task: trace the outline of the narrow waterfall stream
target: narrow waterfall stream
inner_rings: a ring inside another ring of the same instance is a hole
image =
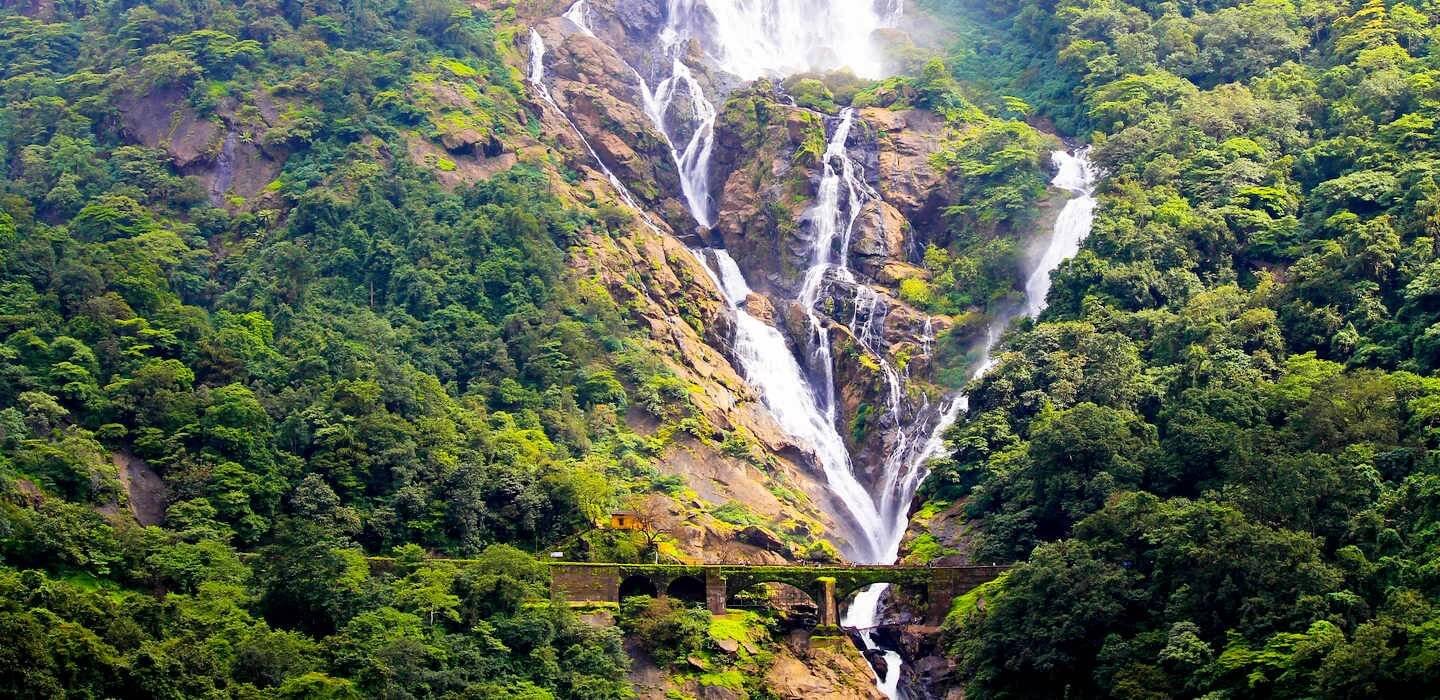
[[[934,407],[925,402],[907,416],[903,405],[905,378],[877,348],[886,311],[882,298],[850,270],[848,260],[854,224],[866,202],[878,198],[847,146],[857,114],[847,107],[837,117],[826,118],[827,142],[814,204],[803,216],[811,231],[811,257],[795,300],[807,314],[808,340],[798,359],[779,330],[750,314],[744,306],[752,291],[739,266],[722,247],[692,249],[736,315],[733,357],[781,428],[811,450],[825,477],[827,488],[841,506],[854,534],[845,554],[861,564],[894,562],[908,524],[908,510],[924,474],[924,463],[943,448],[942,433],[968,408],[966,396],[957,395]],[[681,54],[693,38],[719,69],[744,79],[847,66],[864,76],[880,76],[883,62],[869,40],[875,29],[893,24],[903,8],[900,0],[667,0],[667,18],[655,48],[669,75],[657,76],[653,89],[640,71],[629,67],[639,84],[643,111],[669,145],[689,212],[702,230],[715,224],[709,177],[717,110]],[[870,492],[857,480],[850,453],[839,431],[828,323],[845,325],[863,350],[880,363],[889,395],[885,414],[897,437],[885,461],[878,492]],[[1063,208],[1044,254],[1026,283],[1025,314],[1033,316],[1043,310],[1051,271],[1075,252],[1090,228],[1095,202],[1091,195],[1096,175],[1083,150],[1051,154],[1058,172],[1051,184],[1076,194]],[[654,230],[658,229],[552,97],[545,83],[543,39],[532,29],[530,37],[531,81],[543,101],[566,121],[623,200]],[[857,593],[841,624],[864,630],[876,626],[885,584]],[[837,289],[853,292],[853,313],[848,323],[822,317],[816,307],[823,296]],[[900,697],[901,658],[894,650],[885,650],[887,673],[876,684],[888,698]],[[994,318],[972,379],[991,367],[990,350],[1016,312]],[[578,0],[562,16],[592,37],[585,0]],[[867,649],[879,649],[871,631],[859,635]],[[922,345],[928,355],[934,334],[927,329]]]

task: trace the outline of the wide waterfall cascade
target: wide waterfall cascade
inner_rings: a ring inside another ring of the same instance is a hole
[[[804,216],[810,234],[811,256],[795,300],[805,310],[810,332],[804,367],[781,332],[747,312],[744,304],[752,292],[737,263],[722,249],[690,249],[736,316],[732,356],[782,430],[812,451],[829,491],[844,512],[834,513],[854,535],[846,554],[856,562],[894,562],[906,529],[909,505],[925,474],[924,463],[944,448],[942,434],[969,406],[963,394],[933,406],[922,397],[918,406],[905,404],[905,375],[887,360],[882,332],[889,302],[849,270],[848,256],[855,223],[866,203],[879,198],[846,148],[857,115],[849,108],[825,122],[831,126],[814,203]],[[811,68],[848,65],[864,76],[880,64],[867,48],[874,29],[893,24],[902,8],[899,0],[668,0],[668,16],[654,51],[669,75],[653,76],[654,88],[640,71],[630,67],[639,87],[643,111],[666,141],[679,172],[683,197],[696,223],[704,229],[714,224],[709,171],[717,110],[693,70],[682,60],[692,39],[699,41],[713,67],[743,77],[776,76]],[[839,432],[828,324],[846,325],[862,350],[878,361],[888,386],[887,417],[894,431],[880,482],[871,493],[858,480],[846,445]],[[1077,249],[1093,218],[1095,172],[1082,152],[1051,155],[1059,171],[1052,184],[1077,194],[1063,209],[1050,244],[1026,286],[1028,315],[1042,310],[1050,272]],[[548,92],[545,82],[544,41],[532,30],[530,79],[542,100],[565,120],[626,204],[637,210],[644,225],[659,230]],[[858,593],[842,622],[861,629],[874,627],[885,586],[879,585]],[[850,289],[853,295],[850,319],[823,319],[817,309],[822,295]],[[876,684],[889,697],[898,697],[901,660],[896,652],[884,649],[888,671]],[[990,349],[1014,314],[993,320],[972,379],[991,367]],[[579,31],[593,37],[586,0],[579,0],[563,14]],[[927,319],[919,341],[928,356],[935,334]],[[860,636],[867,648],[878,648],[868,631]],[[824,48],[833,43],[846,49],[828,57]]]
[[[873,499],[856,478],[847,448],[836,427],[832,394],[818,394],[778,330],[747,313],[742,304],[752,291],[735,261],[722,248],[705,251],[692,250],[714,278],[737,318],[733,352],[747,381],[759,390],[763,403],[785,432],[811,449],[826,478],[827,487],[849,514],[855,539],[850,543],[852,559],[872,562],[879,553],[884,524]],[[645,114],[670,145],[670,153],[681,173],[682,188],[690,213],[700,226],[712,225],[708,177],[716,109],[678,54],[677,8],[684,0],[671,0],[671,12],[660,50],[671,59],[671,75],[651,89],[639,72],[631,68],[640,84]],[[683,150],[678,147],[667,115],[682,87],[689,98],[694,129]],[[564,15],[588,34],[585,0],[578,0]],[[839,150],[848,189],[855,190],[855,175],[843,150],[846,135],[841,133]],[[844,224],[847,233],[854,220],[853,213]],[[846,116],[846,133],[852,116]],[[827,390],[834,383],[828,380],[824,384]]]
[[[1089,161],[1089,147],[1074,151],[1052,151],[1052,162],[1058,170],[1050,184],[1073,194],[1057,219],[1047,248],[1027,280],[1024,316],[1034,318],[1045,308],[1045,296],[1049,291],[1051,273],[1076,253],[1091,229],[1096,203],[1093,195],[1100,173]],[[906,527],[906,514],[925,473],[924,464],[944,449],[944,433],[969,407],[968,395],[960,394],[950,401],[923,446],[906,465],[898,483],[898,493],[905,508],[896,514],[887,532],[890,536],[882,544],[882,561],[894,562]],[[881,599],[889,584],[876,584],[857,594],[842,621],[842,625],[865,630],[877,624]],[[989,371],[996,362],[991,351],[1016,314],[1000,314],[988,326],[980,357],[969,377],[972,381]],[[887,672],[884,678],[877,677],[877,686],[888,698],[898,697],[898,667],[900,659],[892,650],[882,650],[887,660]],[[860,636],[867,649],[878,648],[871,632],[863,631]]]
[[[722,248],[706,251],[714,258],[722,291],[736,314],[734,353],[748,382],[760,389],[764,403],[783,430],[811,447],[825,475],[828,487],[851,514],[856,534],[864,539],[851,545],[859,557],[875,557],[881,544],[876,535],[882,531],[883,523],[870,495],[855,477],[848,451],[831,415],[820,408],[813,389],[780,332],[746,312],[742,305],[751,292],[737,264]]]
[[[902,0],[670,0],[670,31],[674,34],[666,40],[681,41],[691,37],[698,39],[717,67],[747,81],[762,77],[781,77],[808,71],[823,71],[848,68],[861,77],[874,78],[883,77],[886,61],[873,33],[896,24],[903,10]]]
[[[887,384],[886,416],[895,430],[895,442],[887,456],[878,493],[872,494],[881,517],[881,529],[876,534],[882,545],[871,562],[891,561],[894,555],[885,556],[891,539],[898,543],[903,527],[896,531],[894,512],[898,502],[896,487],[903,465],[913,457],[917,430],[922,430],[928,417],[928,402],[915,412],[911,425],[905,425],[903,377],[877,345],[883,340],[875,328],[882,325],[887,310],[874,290],[857,280],[849,267],[849,254],[857,220],[865,204],[880,197],[866,182],[861,167],[851,158],[847,146],[855,117],[854,108],[844,108],[823,154],[823,168],[814,203],[804,216],[811,225],[811,264],[804,275],[797,300],[807,315],[811,365],[817,377],[818,391],[826,399],[823,407],[834,422],[837,410],[834,398],[834,365],[827,329],[816,308],[828,279],[837,285],[854,287],[853,314],[848,326],[860,348],[876,361]]]

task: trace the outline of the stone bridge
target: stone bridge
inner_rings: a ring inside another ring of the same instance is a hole
[[[948,566],[851,565],[847,566],[761,565],[699,565],[576,563],[559,562],[551,564],[553,597],[577,603],[618,603],[621,598],[631,595],[671,596],[704,602],[712,613],[721,614],[736,595],[764,583],[783,583],[807,593],[816,604],[820,626],[838,626],[840,617],[837,602],[847,600],[851,595],[872,584],[889,583],[925,602],[926,624],[938,625],[943,619],[953,599],[994,578],[1007,569],[1006,565]]]

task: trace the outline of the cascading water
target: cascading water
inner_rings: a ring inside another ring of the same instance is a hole
[[[849,511],[856,525],[857,535],[866,539],[851,545],[868,555],[878,551],[879,541],[875,539],[881,521],[872,499],[855,477],[846,446],[835,428],[833,417],[817,405],[816,394],[779,331],[746,312],[742,305],[751,292],[737,264],[723,249],[710,249],[707,253],[714,258],[722,290],[737,316],[734,352],[748,381],[760,389],[764,403],[784,430],[811,446],[825,474],[829,489]]]
[[[1023,314],[1033,318],[1044,310],[1052,272],[1062,263],[1074,255],[1091,229],[1096,202],[1093,195],[1099,172],[1089,163],[1087,146],[1074,152],[1056,151],[1052,153],[1052,162],[1058,170],[1050,184],[1075,194],[1064,206],[1056,222],[1046,249],[1026,282],[1026,301]],[[906,526],[906,513],[924,475],[924,464],[944,448],[943,434],[968,408],[968,397],[962,394],[951,400],[920,450],[908,461],[899,477],[896,493],[904,508],[895,518],[885,543],[885,561],[894,561]],[[878,648],[868,629],[876,626],[881,600],[888,584],[876,584],[858,594],[841,622],[844,626],[862,630],[860,636],[868,649]],[[971,380],[978,378],[995,364],[991,352],[1001,334],[1017,314],[1001,313],[989,324],[980,357],[970,375]],[[890,698],[898,697],[899,656],[886,650],[887,672],[884,678],[877,678],[877,686]]]
[[[708,270],[713,259],[713,275],[737,318],[734,353],[748,382],[757,387],[765,404],[784,431],[811,448],[824,473],[830,491],[850,514],[856,539],[851,545],[854,558],[870,562],[880,550],[881,519],[873,500],[855,477],[849,454],[835,426],[832,397],[826,396],[828,408],[821,408],[816,391],[793,356],[779,331],[749,314],[742,305],[752,291],[734,260],[722,249],[693,251]],[[716,110],[689,69],[678,57],[678,47],[684,35],[679,20],[694,11],[684,0],[671,0],[668,24],[662,33],[660,51],[671,60],[671,74],[651,89],[637,70],[646,115],[669,143],[671,154],[681,173],[682,189],[690,212],[700,227],[712,225],[708,177]],[[668,116],[682,87],[691,103],[691,134],[683,150],[677,147]],[[579,0],[563,16],[588,33],[585,0]],[[532,49],[532,65],[543,52],[543,42],[539,52]],[[850,172],[848,158],[843,158],[845,172]],[[532,34],[532,46],[539,36]],[[542,75],[541,68],[531,73]]]
[[[810,362],[818,377],[819,391],[825,400],[822,407],[833,423],[836,417],[833,368],[828,332],[815,309],[828,273],[834,272],[845,284],[854,281],[848,269],[848,251],[854,222],[858,215],[862,198],[874,198],[874,194],[856,175],[854,166],[848,157],[846,145],[854,121],[854,109],[848,108],[842,110],[840,119],[823,153],[823,169],[814,204],[805,216],[811,222],[812,242],[811,264],[804,275],[797,299],[805,311],[809,328]],[[838,257],[832,258],[837,238],[841,249]]]
[[[1052,154],[1052,161],[1058,171],[1051,184],[1076,195],[1065,204],[1056,221],[1053,236],[1025,286],[1027,302],[1026,314],[1033,317],[1043,311],[1051,283],[1050,274],[1060,263],[1076,254],[1083,239],[1090,231],[1096,204],[1093,194],[1097,173],[1088,159],[1089,148],[1085,147],[1072,154],[1065,151],[1057,151]]]
[[[812,257],[796,299],[807,315],[809,374],[793,356],[781,332],[749,314],[744,303],[752,292],[736,262],[722,249],[692,249],[737,317],[733,355],[781,428],[812,449],[833,494],[849,516],[855,536],[847,554],[856,562],[894,562],[907,525],[908,508],[924,475],[924,462],[943,448],[942,434],[969,406],[963,394],[932,408],[926,400],[907,416],[903,409],[903,377],[878,350],[887,307],[882,297],[849,271],[848,255],[855,222],[866,203],[877,198],[846,149],[856,113],[848,108],[841,113],[827,142],[815,203],[805,215],[811,231]],[[645,113],[669,144],[690,213],[702,229],[713,225],[709,167],[717,111],[682,55],[692,39],[698,40],[708,60],[721,70],[744,79],[847,66],[862,76],[877,76],[884,66],[872,42],[873,32],[898,20],[902,0],[668,0],[666,21],[655,48],[669,75],[657,76],[653,90],[643,74],[631,66],[639,85]],[[856,478],[847,448],[838,431],[829,332],[816,307],[828,285],[853,289],[853,311],[848,327],[862,350],[879,361],[889,392],[887,412],[896,438],[885,462],[878,495],[867,492]],[[1028,315],[1042,310],[1051,270],[1077,250],[1093,218],[1093,171],[1081,150],[1073,155],[1059,151],[1051,156],[1059,171],[1052,184],[1077,194],[1063,210],[1048,248],[1026,285]],[[627,205],[640,211],[635,201],[549,94],[544,82],[544,40],[531,31],[531,81],[544,101],[566,120]],[[841,624],[865,630],[860,636],[868,649],[878,648],[871,634],[886,586],[879,584],[857,595]],[[880,650],[887,658],[887,673],[876,684],[889,697],[898,697],[901,660],[894,651]],[[990,349],[1014,313],[993,320],[972,379],[991,367]],[[578,0],[563,15],[584,33],[593,36],[585,0]],[[921,339],[922,351],[929,355],[934,335],[927,318]],[[659,229],[641,212],[641,220],[652,229]]]
[[[820,71],[848,68],[861,77],[882,78],[885,58],[874,37],[875,30],[895,25],[904,7],[900,0],[671,0],[669,7],[670,27],[674,37],[695,36],[713,63],[726,72],[748,81],[763,77],[779,77],[807,71]]]
[[[527,79],[535,89],[544,102],[552,108],[564,120],[580,141],[625,204],[635,211],[642,222],[653,230],[659,231],[649,220],[627,188],[604,162],[581,131],[557,104],[544,81],[545,76],[543,60],[546,50],[543,38],[535,30],[531,28],[529,45],[530,51],[530,73]]]

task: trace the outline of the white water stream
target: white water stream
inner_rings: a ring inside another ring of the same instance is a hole
[[[893,25],[903,10],[902,0],[670,0],[668,28],[674,33],[661,39],[672,43],[692,36],[698,39],[710,60],[721,69],[747,81],[762,77],[781,77],[803,72],[848,68],[861,77],[878,78],[884,74],[884,55],[874,36],[875,30]]]
[[[780,331],[748,313],[744,303],[752,292],[739,267],[724,249],[692,249],[737,316],[733,355],[781,428],[812,450],[826,478],[829,491],[846,510],[856,537],[846,554],[857,563],[895,562],[906,527],[909,505],[925,473],[924,463],[943,448],[942,433],[968,408],[966,396],[956,396],[935,409],[924,402],[905,424],[903,377],[877,348],[886,310],[882,297],[852,274],[847,261],[855,222],[866,202],[878,197],[846,149],[856,114],[847,108],[832,123],[814,204],[804,216],[811,235],[812,255],[796,299],[806,312],[809,328],[806,367],[794,356]],[[646,115],[669,143],[689,212],[702,229],[714,225],[709,168],[717,111],[681,54],[692,38],[698,40],[715,67],[745,79],[846,66],[861,76],[880,76],[884,62],[873,41],[874,30],[893,25],[901,13],[901,0],[667,0],[667,20],[655,48],[670,74],[657,78],[654,88],[635,68]],[[856,477],[850,455],[839,432],[828,327],[815,308],[830,287],[853,290],[853,314],[847,325],[863,350],[880,364],[889,392],[886,416],[894,429],[895,442],[885,462],[879,493],[869,493]],[[1042,311],[1051,271],[1077,251],[1092,222],[1094,172],[1083,151],[1052,155],[1059,172],[1051,184],[1077,194],[1062,210],[1049,245],[1026,284],[1026,315]],[[555,102],[545,84],[543,39],[532,29],[530,81],[545,102],[567,121],[625,203],[635,209],[647,226],[659,230]],[[844,617],[843,626],[863,629],[875,627],[885,584],[858,593]],[[887,697],[898,698],[901,660],[896,652],[884,649],[888,671],[876,684]],[[1014,314],[1005,314],[993,321],[972,379],[990,368],[990,349]],[[585,0],[578,0],[563,15],[583,32],[592,35]],[[927,355],[934,338],[928,324],[921,342]],[[867,648],[878,648],[869,631],[860,634]]]
[[[1087,147],[1074,151],[1052,151],[1052,162],[1058,171],[1050,184],[1074,195],[1064,206],[1056,221],[1046,248],[1026,282],[1024,315],[1033,318],[1044,310],[1051,283],[1050,275],[1062,263],[1074,255],[1091,229],[1096,201],[1093,196],[1099,173],[1089,161]],[[924,475],[924,464],[944,447],[943,434],[968,408],[968,397],[962,394],[953,398],[932,430],[922,449],[906,464],[897,493],[906,510],[897,514],[890,531],[893,541],[886,541],[885,561],[894,562],[906,527],[906,512]],[[880,602],[889,584],[876,584],[856,595],[842,622],[842,626],[862,630],[860,636],[867,649],[879,648],[871,632],[865,630],[878,624]],[[989,370],[996,363],[990,352],[1005,329],[1014,318],[1015,314],[1000,314],[989,325],[981,356],[970,376],[972,381]],[[883,678],[877,676],[877,687],[889,698],[899,698],[900,656],[891,650],[883,650],[885,655],[887,672]]]
[[[1089,147],[1077,149],[1074,154],[1064,151],[1052,152],[1052,161],[1058,171],[1050,184],[1075,194],[1064,206],[1055,223],[1054,234],[1025,286],[1027,303],[1026,315],[1033,317],[1043,311],[1051,284],[1050,273],[1063,262],[1076,254],[1084,238],[1090,233],[1096,202],[1093,195],[1098,173],[1088,159]]]

